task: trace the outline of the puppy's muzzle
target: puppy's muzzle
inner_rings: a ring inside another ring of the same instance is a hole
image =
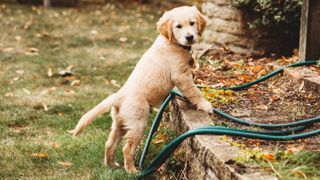
[[[187,38],[185,39],[189,42],[187,43],[193,43],[194,39],[194,36],[193,35],[189,35],[185,37]]]

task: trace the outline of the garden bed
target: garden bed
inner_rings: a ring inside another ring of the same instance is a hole
[[[284,123],[292,121],[314,117],[319,115],[320,106],[318,93],[319,85],[316,80],[319,78],[319,69],[316,65],[294,69],[288,69],[282,74],[276,76],[264,82],[242,91],[236,92],[232,91],[214,90],[207,88],[202,89],[203,95],[217,108],[232,115],[249,121],[265,123]],[[273,141],[252,140],[244,138],[233,138],[224,136],[219,138],[212,136],[205,140],[206,144],[215,143],[222,140],[230,145],[230,147],[224,147],[227,153],[228,149],[238,148],[237,153],[228,153],[233,157],[231,162],[243,165],[244,169],[258,169],[263,173],[284,178],[308,178],[320,176],[316,170],[320,164],[318,163],[319,157],[318,153],[320,145],[319,137],[315,137],[303,140],[283,142]],[[277,60],[274,58],[254,58],[236,54],[230,52],[224,48],[215,48],[210,50],[207,56],[201,58],[200,63],[202,63],[199,69],[194,70],[194,79],[198,84],[228,87],[249,82],[266,74],[274,69],[298,61],[297,55],[290,58],[281,58]],[[195,121],[190,124],[197,123],[197,126],[203,126],[208,124],[239,128],[249,128],[236,124],[232,123],[218,116],[212,116],[210,122],[203,123],[194,119],[198,119],[203,116],[196,116],[191,118],[186,115],[190,109],[185,110],[183,106],[176,102],[174,106],[175,112],[179,113],[175,116],[181,121],[181,124],[186,124],[184,130],[193,128],[192,124],[188,126],[188,121]],[[201,142],[198,137],[187,143],[191,147]],[[198,160],[206,166],[206,159],[200,156]],[[307,130],[319,129],[319,123]],[[218,148],[204,145],[204,149]],[[219,173],[215,173],[217,177],[225,179],[225,176],[219,176]],[[219,155],[213,153],[219,160]],[[191,162],[196,162],[194,157]],[[212,166],[219,167],[212,163]],[[251,172],[246,170],[243,172]],[[201,149],[195,152],[202,151]]]

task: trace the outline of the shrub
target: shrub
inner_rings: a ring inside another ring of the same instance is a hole
[[[247,14],[248,20],[248,24],[250,28],[262,28],[268,31],[275,32],[279,35],[286,35],[292,38],[298,39],[299,35],[300,19],[300,8],[303,0],[230,0],[231,4],[236,7],[241,9]]]
[[[251,15],[254,16],[254,20],[250,22],[252,28],[259,26],[263,26],[267,27],[277,25],[275,26],[286,24],[295,24],[299,23],[300,11],[302,0],[230,0],[232,5],[236,7],[240,8],[247,12]]]

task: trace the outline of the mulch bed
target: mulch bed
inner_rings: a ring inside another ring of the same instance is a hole
[[[266,81],[242,91],[236,92],[213,91],[205,88],[203,90],[204,95],[210,100],[215,107],[234,116],[256,122],[267,123],[283,123],[319,116],[320,108],[320,96],[304,88],[304,84],[297,84],[293,82],[288,78],[280,74]],[[252,57],[244,55],[232,53],[227,48],[215,48],[211,49],[205,56],[201,58],[203,63],[199,68],[193,71],[194,75],[194,79],[197,84],[208,85],[213,85],[219,87],[229,87],[246,83],[256,79],[266,74],[271,71],[267,64],[276,60],[281,64],[286,65],[298,61],[298,56],[295,55],[289,58],[281,57],[282,58],[268,57]],[[243,138],[231,138],[249,147],[260,147],[271,150],[276,146],[281,149],[285,149],[289,145],[297,143],[302,144],[306,150],[319,151],[320,143],[320,137],[315,137],[302,140],[285,142],[250,140]],[[226,125],[231,127],[246,128],[240,125],[229,122],[217,116],[212,116],[213,120],[213,124],[220,125]],[[320,68],[317,66],[309,66],[308,68],[320,74]],[[320,129],[320,123],[316,123],[312,128],[307,130],[316,129]]]

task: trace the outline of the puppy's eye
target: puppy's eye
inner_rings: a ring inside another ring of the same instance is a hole
[[[176,26],[179,30],[180,29],[182,28],[182,24],[181,26],[180,24]]]
[[[190,22],[190,24],[192,27],[195,23],[196,22]]]

